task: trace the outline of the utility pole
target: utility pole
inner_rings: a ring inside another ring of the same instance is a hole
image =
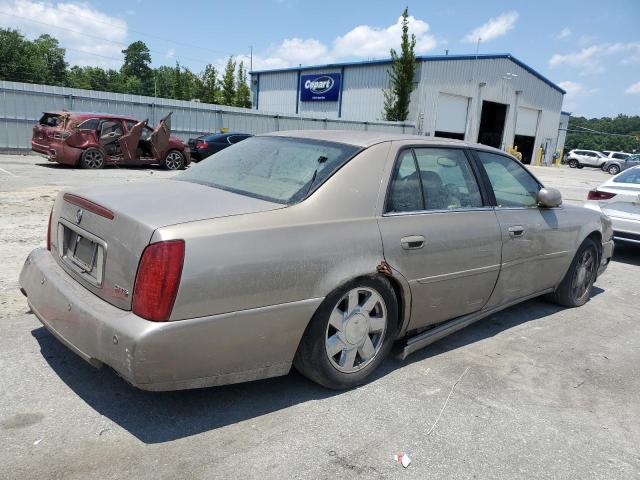
[[[253,71],[252,62],[252,57],[253,47],[252,45],[248,46],[250,47],[250,72]]]

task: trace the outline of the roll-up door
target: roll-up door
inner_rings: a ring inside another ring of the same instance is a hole
[[[538,120],[539,110],[522,107],[518,109],[515,133],[517,135],[531,136],[535,137],[536,133]]]
[[[440,93],[439,95],[436,120],[436,131],[455,133],[464,135],[466,128],[468,109],[469,97]]]

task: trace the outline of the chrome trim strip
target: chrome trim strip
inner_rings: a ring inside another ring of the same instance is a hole
[[[426,284],[453,279],[466,277],[469,276],[496,271],[500,269],[500,264],[487,266],[475,268],[461,271],[438,275],[423,278],[416,281],[421,284]]]
[[[401,212],[387,212],[382,215],[382,217],[391,217],[411,215],[435,214],[450,213],[459,213],[488,211],[492,211],[494,207],[486,207],[465,208],[453,209],[426,210],[421,210]]]
[[[525,301],[547,293],[554,292],[553,287],[545,290],[520,298],[499,306],[485,310],[481,310],[464,316],[453,319],[439,326],[410,338],[406,341],[406,345],[398,357],[403,360],[412,353],[435,342],[440,339],[486,317],[512,306]]]
[[[571,253],[570,251],[562,251],[556,252],[546,254],[542,254],[519,259],[508,262],[502,264],[502,268],[509,268],[513,266],[519,265],[527,262],[539,260],[546,260],[559,257],[565,256]]]

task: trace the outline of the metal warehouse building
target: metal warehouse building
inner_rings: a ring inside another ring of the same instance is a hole
[[[510,54],[485,54],[481,55],[449,55],[417,57],[418,63],[408,120],[415,124],[415,133],[461,139],[485,144],[504,149],[517,147],[526,163],[536,159],[541,149],[543,162],[551,164],[555,150],[564,148],[564,137],[558,138],[564,90]],[[373,121],[383,119],[384,89],[388,87],[390,59],[370,61],[332,64],[250,72],[254,109],[285,114],[311,114],[323,117]]]

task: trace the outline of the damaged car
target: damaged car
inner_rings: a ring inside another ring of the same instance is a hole
[[[49,161],[71,166],[89,169],[98,169],[110,165],[147,165],[156,164],[169,170],[179,170],[187,166],[191,160],[189,147],[181,140],[171,135],[171,113],[161,119],[155,128],[150,127],[147,120],[141,121],[131,117],[117,115],[61,111],[63,112],[44,112],[38,123],[33,127],[32,150],[47,156]]]
[[[144,390],[171,390],[227,384],[287,374],[293,366],[313,381],[330,388],[348,388],[365,382],[398,342],[403,357],[468,325],[515,304],[545,294],[560,306],[579,307],[589,300],[595,279],[605,271],[613,254],[612,222],[602,213],[562,203],[560,192],[546,187],[512,156],[491,147],[454,140],[388,133],[311,130],[253,136],[216,154],[215,161],[204,161],[171,178],[144,184],[76,188],[59,193],[50,215],[46,247],[31,251],[20,274],[20,284],[31,310],[52,334],[92,365],[108,365],[131,384]]]

